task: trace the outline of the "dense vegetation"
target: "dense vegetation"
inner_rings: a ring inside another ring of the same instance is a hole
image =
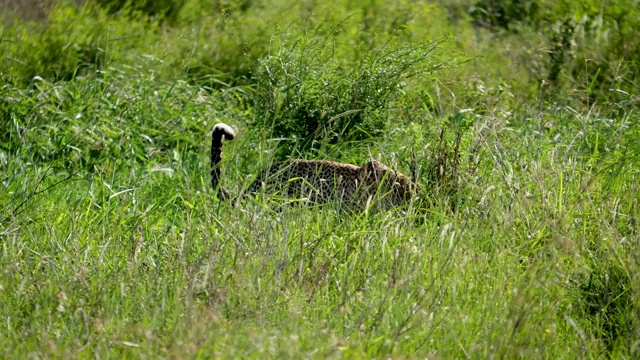
[[[521,0],[389,1],[179,0],[148,1],[98,0],[37,4],[5,0],[0,5],[0,357],[261,357],[632,358],[640,357],[640,93],[640,4],[631,0]],[[226,122],[238,129],[239,137],[225,145],[223,182],[236,194],[270,161],[292,156],[362,163],[373,157],[410,175],[425,186],[425,201],[385,212],[342,213],[337,205],[318,207],[259,197],[234,206],[217,201],[209,188],[208,137],[215,122]]]

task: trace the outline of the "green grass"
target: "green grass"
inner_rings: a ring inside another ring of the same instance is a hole
[[[565,68],[562,83],[546,86],[525,75],[535,63],[523,61],[520,40],[527,40],[526,23],[518,32],[497,34],[474,26],[468,14],[453,18],[461,3],[424,5],[420,14],[432,14],[431,26],[403,1],[390,10],[379,4],[367,13],[338,2],[317,6],[312,14],[284,11],[286,4],[275,1],[272,7],[249,6],[208,28],[209,18],[194,17],[207,2],[190,1],[170,22],[110,14],[89,6],[80,11],[60,5],[49,14],[51,23],[5,23],[0,43],[0,185],[0,356],[8,358],[40,357],[407,358],[637,358],[640,351],[640,207],[640,121],[632,76],[617,79],[626,86],[603,96]],[[221,120],[239,130],[237,139],[225,143],[222,181],[235,194],[269,162],[283,154],[363,164],[371,157],[415,176],[426,188],[427,202],[381,212],[344,213],[336,206],[284,205],[271,198],[252,198],[237,206],[218,202],[209,186],[210,129]],[[392,53],[440,40],[445,30],[452,34],[435,53],[424,53],[419,65],[458,64],[410,77],[397,75],[397,87],[380,96],[384,84],[359,87],[368,72],[398,68]],[[314,138],[305,132],[309,120],[330,133]],[[235,48],[232,43],[246,35],[262,47]],[[325,65],[303,50],[306,43],[329,58]],[[339,114],[342,127],[362,134],[352,138],[328,121]],[[205,61],[209,46],[230,50]],[[315,141],[313,152],[291,139]],[[369,109],[349,102],[343,90],[353,95]],[[268,42],[271,36],[299,47]],[[292,81],[310,68],[312,76]],[[390,57],[376,63],[383,48]],[[98,57],[81,58],[93,49]],[[276,132],[279,124],[290,132]]]

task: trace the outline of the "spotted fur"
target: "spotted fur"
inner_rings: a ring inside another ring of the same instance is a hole
[[[291,159],[286,161],[276,162],[262,171],[254,182],[245,191],[250,194],[262,193],[279,195],[292,199],[304,199],[316,203],[338,202],[347,206],[360,208],[368,206],[373,200],[386,207],[408,203],[420,187],[403,174],[389,168],[376,160],[369,161],[364,166],[359,166],[324,160],[313,160]],[[232,140],[236,135],[227,124],[218,124],[213,128],[211,154],[212,172],[212,186],[221,200],[231,200],[229,194],[220,183],[220,165],[223,139]]]

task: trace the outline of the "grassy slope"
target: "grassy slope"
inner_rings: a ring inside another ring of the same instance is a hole
[[[95,25],[107,27],[114,37],[142,31],[149,40],[118,39],[102,59],[108,64],[99,75],[52,82],[50,77],[21,84],[13,59],[31,59],[8,44],[2,75],[6,82],[0,90],[2,117],[0,156],[0,353],[7,357],[68,355],[72,356],[369,357],[406,356],[452,358],[638,356],[639,318],[638,156],[640,131],[636,110],[625,102],[586,105],[567,90],[546,103],[525,79],[509,90],[504,82],[525,74],[521,64],[500,50],[520,37],[487,40],[483,31],[441,20],[444,9],[431,8],[433,27],[419,26],[399,37],[404,43],[442,35],[446,29],[458,35],[446,45],[486,57],[454,69],[414,80],[392,105],[387,133],[375,141],[325,146],[319,153],[327,157],[361,162],[364,153],[409,171],[404,159],[416,157],[425,182],[443,130],[454,131],[456,118],[467,121],[462,143],[465,157],[456,175],[461,185],[460,197],[453,201],[445,192],[433,191],[433,204],[425,213],[410,208],[381,213],[346,216],[331,208],[290,207],[276,213],[268,200],[256,200],[235,208],[215,201],[209,188],[208,134],[215,121],[227,121],[241,130],[237,140],[225,145],[224,179],[234,193],[267,162],[273,145],[264,133],[252,128],[251,91],[240,86],[211,89],[184,74],[189,65],[176,51],[197,35],[202,42],[212,33],[196,34],[187,26],[162,33],[143,23],[69,12],[58,16],[75,16],[78,35]],[[247,30],[247,38],[275,30],[278,6],[234,19],[240,23],[264,19]],[[336,46],[348,63],[359,25],[343,31]],[[337,3],[331,10],[315,9],[324,22],[341,21],[351,10]],[[31,37],[17,24],[4,28],[10,38],[36,44],[43,38]],[[290,11],[278,26],[286,26],[297,11]],[[66,28],[49,31],[52,43],[63,32]],[[193,59],[207,55],[194,45]],[[391,31],[382,19],[376,31]],[[48,68],[34,59],[30,68]]]

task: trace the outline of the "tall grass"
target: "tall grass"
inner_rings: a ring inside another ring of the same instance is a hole
[[[308,4],[201,1],[185,1],[171,19],[136,11],[104,9],[91,2],[80,8],[57,4],[42,22],[5,22],[0,39],[0,273],[0,354],[4,357],[350,357],[505,358],[524,357],[637,358],[640,350],[639,265],[640,133],[634,77],[625,72],[619,80],[627,86],[608,96],[576,77],[553,83],[542,73],[527,75],[541,63],[525,62],[521,41],[534,42],[536,21],[513,20],[513,26],[482,28],[468,2],[435,3],[329,2]],[[425,186],[429,201],[386,211],[345,214],[338,206],[288,205],[257,197],[235,206],[217,201],[210,188],[208,148],[211,127],[222,120],[238,129],[238,138],[225,144],[222,182],[236,194],[272,159],[289,154],[359,163],[373,157],[410,175]],[[310,125],[328,131],[313,139],[315,147],[283,147],[284,138],[309,138]],[[429,41],[439,41],[449,31],[452,37],[432,53]]]

